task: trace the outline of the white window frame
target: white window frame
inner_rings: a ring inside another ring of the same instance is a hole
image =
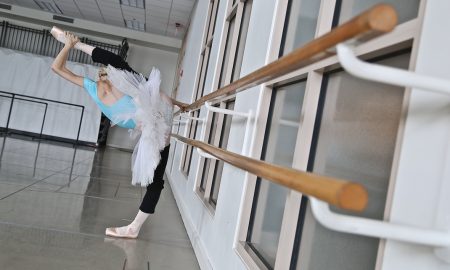
[[[280,84],[293,79],[307,76],[305,96],[301,114],[301,128],[298,132],[293,163],[293,167],[300,170],[306,171],[310,151],[319,96],[324,72],[339,67],[339,62],[336,56],[332,56],[278,78],[266,83],[260,103],[258,112],[260,116],[267,116],[273,88],[276,84]],[[394,51],[408,43],[407,47],[412,47],[409,69],[414,69],[417,52],[417,39],[420,33],[424,10],[424,0],[420,3],[418,15],[416,18],[398,25],[392,32],[357,46],[356,53],[364,57],[378,55],[383,55],[390,51]],[[298,192],[290,190],[287,196],[286,201],[276,259],[274,269],[289,269],[294,245],[294,240],[296,233],[298,217],[302,195]],[[257,177],[247,173],[244,187],[234,245],[235,251],[249,269],[267,269],[260,260],[248,252],[245,245],[250,219]],[[275,18],[272,27],[272,38],[266,60],[268,64],[277,59],[281,44],[281,36],[283,31],[288,0],[280,0],[274,14]],[[315,37],[320,36],[330,31],[332,23],[336,0],[322,0],[320,8]],[[399,127],[387,198],[385,209],[385,218],[387,218],[391,205],[399,148],[402,142],[401,137],[404,122]],[[252,142],[251,156],[258,159],[261,155],[261,145],[263,144],[267,119],[259,122],[253,134]],[[377,260],[376,269],[380,269],[384,249],[385,241],[380,239]],[[404,104],[408,99],[410,89],[405,89]],[[402,120],[406,113],[406,104],[400,116]],[[257,117],[261,119],[266,117]]]
[[[231,46],[227,65],[223,67],[225,78],[224,85],[231,83],[235,57],[235,53],[238,48],[238,40],[241,28],[241,23],[244,18],[244,6],[248,0],[237,0],[233,5],[233,0],[228,0],[227,2],[226,15],[222,32],[222,36],[220,40],[218,60],[216,64],[215,72],[213,82],[213,91],[220,87],[220,76],[222,72],[222,65],[225,60],[225,50],[228,44]],[[206,158],[200,156],[197,166],[197,173],[195,178],[194,191],[201,200],[211,215],[214,215],[215,207],[210,200],[212,184],[213,181],[217,181],[214,177],[214,170],[217,165],[216,161],[210,160],[211,164],[207,172],[205,192],[200,189],[203,176],[203,169],[206,163]],[[201,138],[206,141],[212,131],[211,121],[213,113],[208,111],[206,117],[207,120]],[[213,141],[214,145],[218,146],[219,144],[224,116],[223,114],[218,114],[218,124],[215,131],[215,137]],[[217,99],[214,104],[220,104],[220,108],[225,108],[226,105],[230,100],[235,99],[235,95],[231,95],[220,99]],[[233,18],[235,22],[232,38],[228,39],[228,33],[230,22]],[[224,131],[229,133],[231,129],[231,126],[229,131]],[[227,38],[230,43],[227,44]]]
[[[207,19],[205,26],[201,52],[199,58],[199,63],[197,66],[197,74],[198,74],[193,93],[192,92],[191,102],[195,101],[201,97],[205,87],[204,83],[208,68],[206,68],[211,60],[210,55],[215,29],[217,16],[220,0],[210,0]],[[182,156],[179,169],[186,177],[189,175],[192,165],[193,147],[183,143]],[[183,136],[191,138],[197,134],[199,123],[191,121],[189,121],[185,128]],[[199,117],[200,113],[200,107],[190,113],[192,117]],[[193,125],[197,125],[197,129],[196,131]]]

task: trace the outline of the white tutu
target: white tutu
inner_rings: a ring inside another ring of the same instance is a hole
[[[107,68],[108,78],[117,89],[127,95],[131,96],[136,106],[135,112],[130,113],[130,110],[124,110],[124,113],[110,120],[115,123],[132,119],[136,122],[136,128],[131,132],[133,136],[140,135],[140,138],[134,149],[132,159],[132,184],[135,185],[139,184],[145,187],[153,182],[154,172],[160,161],[160,151],[163,150],[170,135],[172,120],[172,110],[173,106],[168,98],[159,91],[160,81],[160,73],[158,69],[153,68],[147,81],[142,75],[122,70],[119,70],[109,65]]]

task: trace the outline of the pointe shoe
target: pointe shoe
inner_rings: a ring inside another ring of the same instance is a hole
[[[55,26],[53,26],[50,32],[54,38],[60,42],[65,44],[66,42],[65,34],[64,31],[59,28]],[[74,48],[78,49],[82,48],[80,46],[81,42],[77,42],[74,47]]]
[[[51,30],[50,32],[54,38],[63,43],[65,43],[65,36],[64,31],[54,26]]]
[[[130,228],[127,228],[126,233],[120,233],[117,229],[119,228],[107,228],[105,232],[106,235],[109,236],[120,238],[136,239],[138,237],[138,233],[133,232]]]

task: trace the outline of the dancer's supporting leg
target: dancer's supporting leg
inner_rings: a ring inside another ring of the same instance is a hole
[[[156,206],[159,200],[161,192],[164,187],[164,182],[163,178],[168,159],[170,145],[167,145],[161,153],[161,158],[160,162],[155,171],[154,176],[153,183],[147,186],[147,190],[140,207],[137,215],[133,222],[127,226],[116,228],[106,228],[106,235],[117,237],[130,238],[137,238],[140,230],[143,224],[150,214],[153,214]]]

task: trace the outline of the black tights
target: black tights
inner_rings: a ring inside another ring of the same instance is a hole
[[[154,173],[153,182],[147,186],[147,190],[139,209],[143,212],[150,214],[153,214],[156,206],[159,200],[161,192],[164,187],[164,182],[163,178],[168,159],[170,144],[161,151],[161,160]],[[113,53],[97,47],[92,51],[92,59],[94,62],[101,63],[105,65],[110,65],[116,68],[125,70],[137,73],[129,65],[126,61],[125,61],[119,56]]]

